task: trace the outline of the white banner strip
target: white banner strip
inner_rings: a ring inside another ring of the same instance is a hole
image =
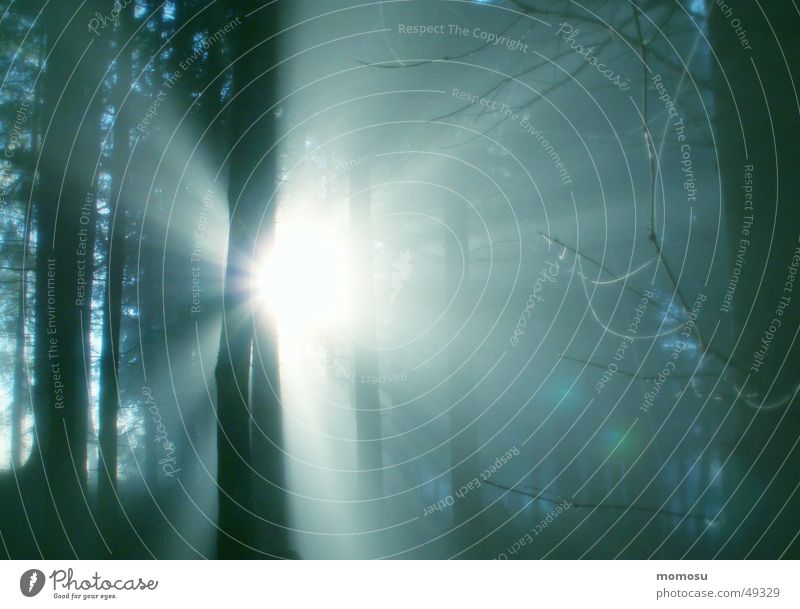
[[[787,561],[632,561],[620,562],[576,561],[385,561],[381,562],[339,561],[250,561],[246,562],[202,561],[7,561],[0,564],[0,607],[89,606],[99,605],[121,608],[168,607],[201,602],[203,607],[230,607],[240,603],[257,603],[257,607],[323,607],[331,604],[356,609],[427,607],[501,607],[566,606],[641,607],[683,606],[800,607],[798,588],[798,563]]]

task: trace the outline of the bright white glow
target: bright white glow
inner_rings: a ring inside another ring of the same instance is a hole
[[[294,216],[276,224],[275,242],[273,248],[263,256],[263,260],[254,274],[254,292],[260,300],[275,316],[282,328],[317,328],[347,322],[352,314],[352,287],[347,240],[331,226],[311,219]]]

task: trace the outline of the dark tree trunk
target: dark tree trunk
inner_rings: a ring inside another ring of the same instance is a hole
[[[125,262],[125,234],[126,228],[124,184],[130,149],[130,103],[125,107],[120,107],[129,89],[132,75],[131,66],[131,42],[119,58],[116,84],[114,96],[117,109],[113,129],[113,149],[111,163],[113,186],[111,193],[108,241],[106,252],[106,286],[103,313],[102,342],[100,361],[98,485],[98,505],[103,527],[114,540],[119,508],[117,493],[118,447],[118,433],[117,426],[121,386],[119,382],[120,364],[120,342],[122,314],[122,296]],[[117,35],[120,49],[129,41],[131,17],[129,12],[123,11]]]
[[[797,170],[797,146],[800,139],[800,112],[794,83],[800,82],[800,49],[795,42],[799,19],[793,7],[784,3],[730,2],[732,13],[725,13],[711,3],[710,32],[715,55],[722,65],[716,66],[715,129],[730,250],[728,260],[729,276],[733,276],[738,256],[743,261],[727,307],[720,307],[718,315],[732,319],[734,329],[731,343],[739,342],[731,360],[740,373],[736,383],[751,397],[737,400],[736,435],[740,458],[753,462],[755,477],[771,478],[770,487],[777,505],[786,502],[768,536],[755,542],[762,526],[741,527],[727,548],[741,555],[755,549],[752,558],[768,558],[789,549],[785,557],[798,556],[800,546],[788,549],[780,532],[795,525],[800,502],[794,492],[800,459],[793,455],[787,464],[785,449],[797,440],[797,415],[790,410],[798,382],[800,311],[800,288],[788,280],[800,250],[800,208],[797,203],[800,192],[800,174]],[[743,45],[732,22],[735,18],[750,44]],[[746,188],[752,188],[752,201],[748,201]],[[748,433],[743,438],[741,430],[749,424]],[[726,280],[725,292],[731,293],[731,287]]]
[[[13,470],[22,466],[23,448],[23,420],[26,408],[24,407],[30,402],[27,393],[25,356],[26,357],[25,313],[26,307],[26,290],[27,286],[26,273],[22,272],[20,276],[20,291],[17,303],[15,338],[14,380],[11,419],[11,462]],[[27,248],[28,229],[26,225],[25,236],[22,247]]]
[[[732,3],[735,12],[729,17],[715,7],[711,10],[710,27],[712,43],[726,75],[717,69],[716,124],[718,150],[723,183],[723,201],[732,247],[731,263],[736,259],[741,239],[747,240],[745,256],[729,312],[742,334],[734,359],[741,371],[751,374],[751,384],[765,392],[774,378],[791,343],[800,318],[800,296],[783,291],[793,253],[799,244],[797,232],[786,228],[797,226],[800,213],[795,203],[800,189],[800,175],[796,169],[796,148],[800,133],[800,120],[792,78],[797,79],[800,53],[793,41],[797,19],[787,19],[783,12],[793,13],[788,7],[770,6],[766,13],[772,23],[770,27],[756,2]],[[757,371],[751,370],[765,330],[769,328],[782,294],[792,299],[782,315],[782,325]],[[796,367],[787,362],[781,375],[781,392],[796,384]],[[745,165],[752,165],[753,208],[745,207]],[[737,17],[747,33],[752,49],[745,49],[730,22]],[[785,53],[791,77],[782,58]]]
[[[276,327],[273,320],[264,312],[258,314],[255,324],[255,329],[257,340],[253,350],[252,411],[254,426],[252,430],[253,464],[258,476],[254,478],[253,496],[258,504],[257,512],[265,521],[260,528],[259,547],[270,555],[289,556],[288,513],[286,502],[284,464],[282,455],[283,443],[282,414],[280,398],[280,382]]]
[[[275,52],[274,39],[256,46],[277,31],[278,9],[273,5],[245,18],[251,4],[243,1],[237,3],[242,24],[238,26],[235,52],[233,100],[231,106],[232,148],[230,160],[228,197],[229,205],[229,237],[223,301],[223,321],[217,367],[215,371],[217,387],[219,519],[218,558],[251,558],[256,531],[253,500],[253,474],[254,460],[252,456],[250,381],[255,315],[260,314],[251,299],[251,287],[254,249],[259,240],[258,230],[264,213],[269,223],[272,212],[266,209],[275,186],[274,157],[264,155],[275,138],[274,111],[262,116],[276,98]],[[264,416],[263,421],[274,421],[279,414],[277,401],[258,404],[259,409],[273,409],[273,413]],[[275,349],[275,345],[266,344],[262,336],[260,349]]]
[[[96,537],[91,527],[86,501],[87,469],[88,385],[88,343],[90,316],[93,226],[95,217],[94,170],[99,151],[99,99],[89,100],[103,72],[99,51],[76,67],[89,39],[84,25],[97,5],[88,3],[72,18],[81,2],[65,1],[48,5],[45,15],[50,56],[43,79],[44,123],[50,125],[42,144],[37,205],[36,350],[36,398],[34,403],[36,428],[42,450],[42,472],[47,490],[45,505],[50,504],[55,512],[42,514],[45,522],[41,543],[48,558],[73,558],[93,547]]]

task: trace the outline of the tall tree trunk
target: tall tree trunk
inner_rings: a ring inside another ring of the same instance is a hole
[[[50,4],[45,11],[48,43],[51,51],[43,80],[44,116],[49,128],[42,145],[37,203],[36,352],[36,388],[35,413],[37,434],[44,435],[42,469],[54,513],[44,513],[46,537],[42,540],[48,558],[72,558],[95,545],[85,500],[87,479],[88,375],[88,334],[90,322],[92,242],[95,203],[94,186],[94,169],[99,150],[99,100],[89,101],[101,75],[101,53],[81,57],[89,41],[85,26],[96,4],[66,1]]]
[[[143,389],[146,387],[158,407],[162,379],[157,374],[166,366],[161,324],[157,317],[156,296],[142,298],[139,323],[142,331],[142,340],[141,351],[142,355]],[[158,475],[159,461],[163,452],[162,445],[156,441],[157,434],[156,423],[151,409],[155,409],[149,399],[143,399],[141,405],[144,424],[144,438],[143,479],[150,493],[155,496],[157,502],[159,497],[159,479]],[[147,255],[146,259],[141,262],[138,280],[141,285],[157,285],[157,269],[160,265],[155,256]]]
[[[26,408],[29,398],[26,394],[26,367],[25,363],[26,353],[25,313],[26,307],[26,294],[27,284],[25,270],[20,275],[20,291],[17,304],[16,326],[15,333],[15,352],[13,393],[11,419],[11,460],[12,468],[17,469],[22,466],[23,448],[23,421]],[[26,226],[22,247],[27,248],[28,231]]]
[[[256,528],[253,517],[253,462],[251,444],[250,376],[254,326],[254,315],[258,314],[251,299],[251,287],[254,250],[258,240],[258,227],[275,185],[274,156],[261,158],[275,138],[274,112],[259,117],[276,99],[275,57],[275,40],[255,46],[277,31],[278,8],[273,4],[246,18],[251,5],[243,0],[236,3],[242,24],[236,29],[233,100],[231,106],[232,148],[230,162],[228,198],[229,204],[229,227],[227,259],[223,297],[223,320],[218,361],[215,373],[217,386],[219,519],[218,558],[249,558]],[[277,408],[277,404],[260,404],[264,408]],[[276,347],[262,344],[263,349]]]
[[[118,434],[117,425],[120,402],[120,343],[122,312],[122,297],[125,263],[125,239],[126,225],[124,185],[130,147],[130,133],[131,129],[130,104],[126,107],[120,107],[130,87],[132,42],[119,58],[114,96],[116,107],[116,112],[113,130],[113,149],[111,162],[112,184],[110,207],[111,213],[106,254],[106,286],[103,313],[102,342],[100,361],[98,483],[98,506],[104,530],[108,531],[112,539],[116,538],[115,532],[119,507],[117,498]],[[117,33],[120,49],[127,43],[132,30],[130,26],[132,17],[129,11],[122,12]]]
[[[274,319],[265,312],[259,312],[255,321],[256,344],[253,349],[252,412],[254,426],[252,430],[253,464],[258,476],[254,478],[253,496],[258,505],[257,513],[266,521],[260,528],[259,540],[261,549],[270,555],[289,557],[288,510],[285,488],[286,480],[282,455],[283,443],[283,426],[280,396],[280,371],[277,344],[277,331]]]
[[[731,251],[727,259],[732,278],[738,262],[743,261],[736,283],[725,282],[725,294],[731,305],[718,308],[720,316],[731,316],[735,326],[733,342],[740,341],[731,361],[741,371],[737,381],[751,397],[737,400],[736,435],[742,459],[753,461],[756,476],[770,477],[776,503],[787,502],[772,530],[777,532],[772,542],[782,548],[781,523],[790,528],[796,522],[798,501],[794,491],[800,459],[793,457],[785,464],[786,449],[797,440],[797,420],[786,411],[797,388],[800,357],[797,332],[800,325],[800,288],[788,278],[796,273],[800,242],[800,208],[797,204],[800,187],[796,150],[800,134],[800,112],[794,83],[800,82],[800,50],[795,42],[798,20],[795,9],[782,3],[731,2],[727,12],[709,2],[711,43],[725,73],[716,69],[715,126],[725,212]],[[760,528],[740,529],[727,548],[743,556],[755,544],[755,537],[745,537]],[[744,43],[736,30],[737,20],[746,37]],[[741,437],[741,428],[752,422],[745,437]],[[769,537],[758,548],[770,548]],[[747,398],[756,408],[743,407]]]
[[[444,212],[445,225],[449,228],[444,235],[445,265],[445,302],[452,298],[452,305],[446,325],[449,344],[447,351],[448,374],[452,374],[448,386],[448,393],[451,482],[453,494],[459,490],[479,473],[477,425],[472,422],[472,396],[467,394],[472,385],[471,364],[468,360],[471,356],[468,328],[462,328],[469,315],[469,292],[470,280],[469,249],[470,245],[468,209],[464,203],[450,201],[446,204]],[[479,490],[473,490],[456,499],[453,505],[453,526],[460,526],[479,510]]]
[[[772,382],[800,321],[800,296],[783,290],[793,253],[799,244],[796,232],[786,228],[796,227],[800,213],[795,202],[800,189],[800,174],[796,171],[795,152],[800,132],[796,93],[783,59],[784,54],[796,83],[800,52],[792,41],[797,20],[782,18],[791,9],[774,6],[765,12],[772,25],[766,22],[761,7],[753,2],[732,3],[735,11],[729,16],[716,7],[711,8],[710,29],[712,44],[725,72],[717,71],[716,130],[723,189],[723,200],[731,242],[731,261],[735,261],[740,245],[745,248],[744,263],[733,293],[730,310],[722,314],[733,315],[737,328],[744,331],[734,359],[743,371],[751,373],[751,385],[765,392]],[[761,364],[754,357],[775,313],[781,296],[790,297],[790,303],[781,313],[782,325]],[[780,380],[781,392],[796,384],[796,368],[787,362]],[[730,22],[736,18],[745,29],[752,48],[745,49]],[[746,201],[745,168],[752,164],[752,204]],[[755,362],[758,371],[750,370]]]
[[[373,246],[370,227],[371,211],[370,175],[368,163],[356,163],[350,172],[350,206],[351,224],[354,235],[355,262],[357,266],[354,291],[358,296],[358,302],[355,308],[354,348],[355,400],[357,436],[357,456],[362,499],[377,499],[383,496],[383,466],[381,437],[382,433],[378,385],[368,380],[378,376],[378,365],[376,353],[372,347],[375,343],[376,329],[374,294],[374,275]],[[373,504],[373,514],[377,511]]]

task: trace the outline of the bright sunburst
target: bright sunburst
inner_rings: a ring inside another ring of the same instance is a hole
[[[321,328],[343,323],[350,319],[352,311],[352,286],[348,245],[346,239],[325,223],[296,215],[277,223],[274,245],[263,257],[254,274],[255,290],[261,304],[269,309],[283,328]]]

